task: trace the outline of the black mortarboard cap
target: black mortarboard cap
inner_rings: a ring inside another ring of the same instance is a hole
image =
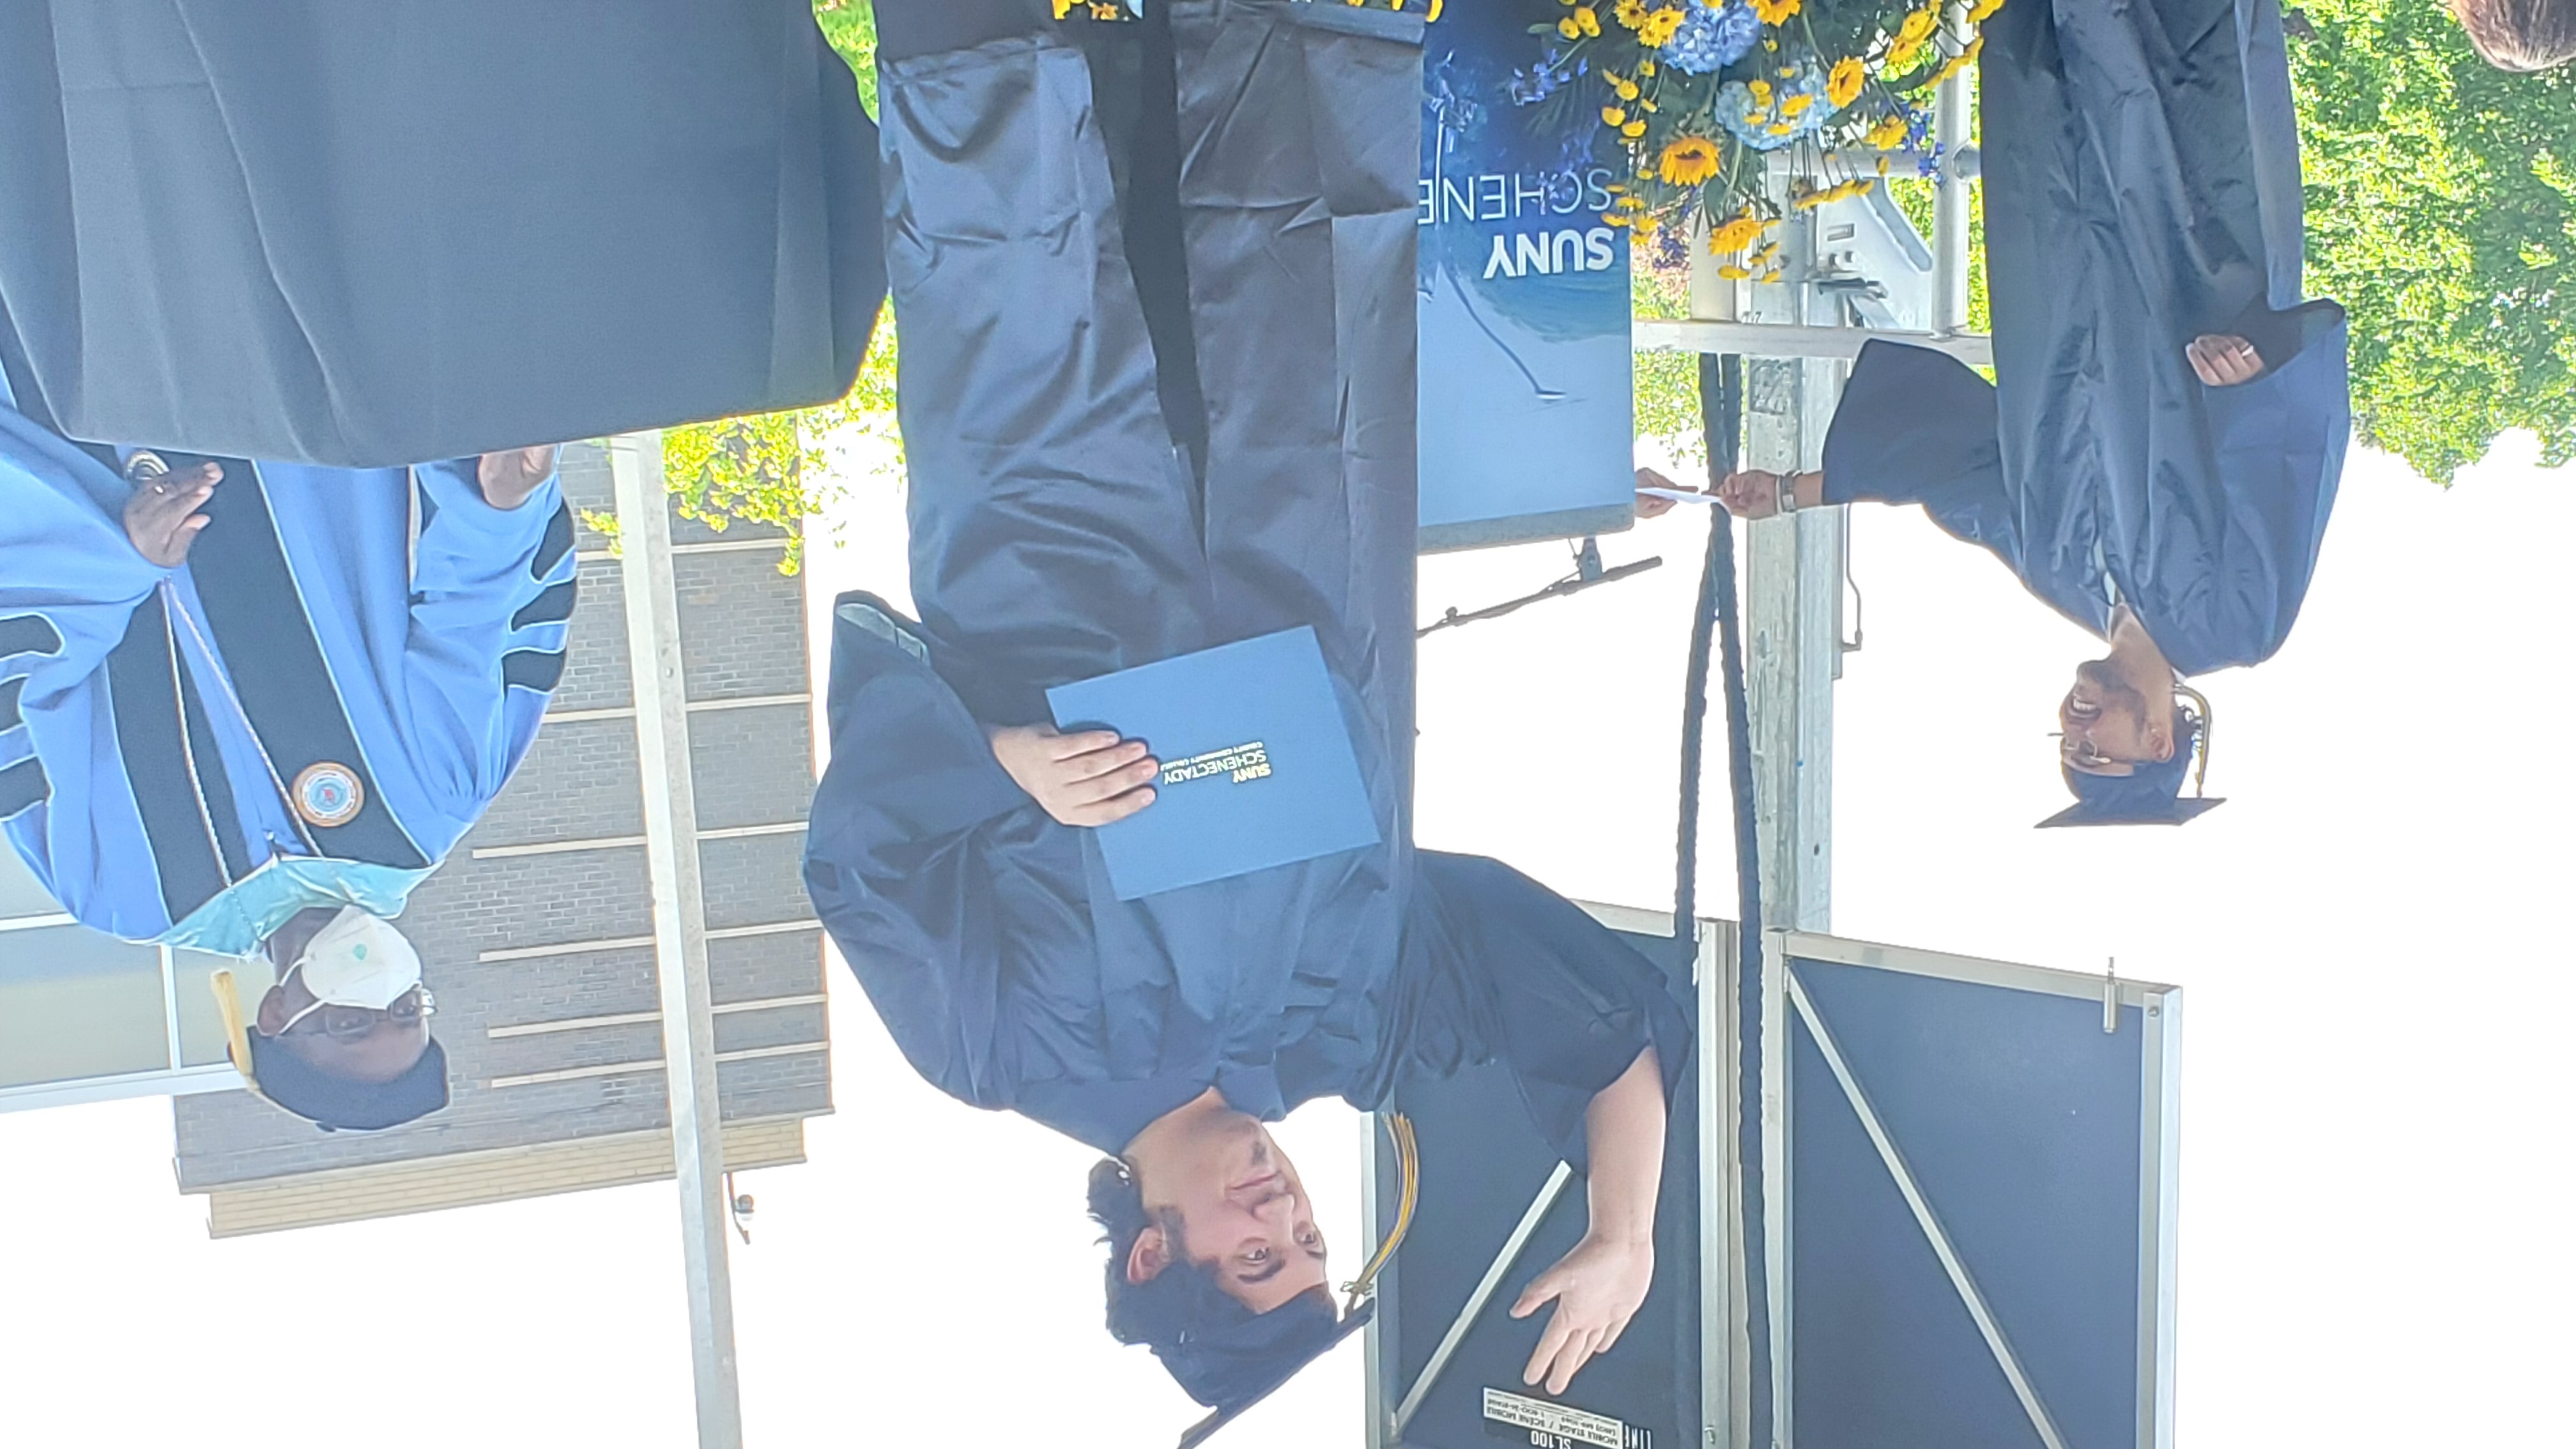
[[[325,1131],[381,1130],[423,1117],[447,1107],[450,1097],[444,1047],[433,1040],[409,1070],[386,1083],[355,1082],[320,1072],[272,1040],[249,1028],[249,1014],[239,996],[231,969],[218,969],[209,980],[225,1027],[229,1059],[255,1095]]]
[[[253,1033],[248,1038],[256,1091],[274,1105],[327,1131],[377,1131],[418,1119],[445,1108],[451,1101],[444,1047],[433,1040],[416,1063],[404,1074],[382,1083],[357,1082],[318,1071],[272,1039]]]
[[[2131,774],[2119,776],[2091,775],[2067,768],[2062,773],[2078,803],[2040,822],[2037,828],[2121,825],[2180,825],[2225,802],[2221,799],[2179,794],[2190,764],[2187,752],[2178,752],[2173,760],[2137,765]]]
[[[2184,715],[2189,733],[2169,760],[2136,764],[2128,775],[2093,775],[2062,766],[2062,774],[2077,803],[2038,823],[2038,828],[2132,825],[2181,825],[2226,802],[2223,798],[2203,797],[2193,766],[2205,777],[2209,733],[2207,700],[2192,691],[2199,712]],[[2194,795],[2186,799],[2180,794],[2187,777],[2194,780]]]
[[[1319,1289],[1263,1314],[1249,1315],[1211,1330],[1186,1335],[1179,1343],[1154,1346],[1153,1352],[1183,1391],[1215,1411],[1188,1431],[1180,1442],[1180,1449],[1193,1449],[1286,1383],[1373,1318],[1373,1300],[1346,1314],[1338,1313],[1331,1297]]]

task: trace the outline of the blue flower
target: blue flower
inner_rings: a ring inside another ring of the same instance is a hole
[[[1572,79],[1572,73],[1563,68],[1563,51],[1550,44],[1537,65],[1525,70],[1515,70],[1508,86],[1509,93],[1516,104],[1526,106],[1542,101]]]
[[[1838,110],[1826,96],[1826,75],[1812,56],[1800,56],[1762,78],[1766,93],[1758,97],[1746,80],[1730,81],[1719,89],[1714,108],[1719,124],[1746,145],[1758,151],[1776,150],[1814,136]],[[1789,103],[1795,97],[1806,97],[1792,115]]]
[[[1745,0],[1726,0],[1715,6],[1688,0],[1685,20],[1661,52],[1666,62],[1688,74],[1705,74],[1735,63],[1751,50],[1758,38],[1762,25]]]
[[[1690,262],[1683,241],[1683,228],[1676,225],[1659,227],[1655,235],[1654,264],[1660,268],[1674,270],[1686,268]]]

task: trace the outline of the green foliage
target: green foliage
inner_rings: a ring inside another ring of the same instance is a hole
[[[862,102],[871,115],[877,114],[878,100],[875,61],[877,46],[872,6],[868,0],[814,0],[815,19],[826,41],[855,71]]]
[[[2303,129],[2309,294],[2336,297],[2351,312],[2355,418],[2365,440],[2400,455],[2427,477],[2445,485],[2507,428],[2531,429],[2552,464],[2576,457],[2576,69],[2527,76],[2496,71],[2477,57],[2443,7],[2425,0],[2302,0],[2305,23],[2290,56]]]
[[[849,395],[821,406],[671,428],[662,435],[666,485],[677,500],[679,513],[721,532],[735,520],[786,527],[792,539],[779,568],[791,576],[801,571],[804,519],[827,511],[837,491],[828,480],[822,438],[853,427],[898,446],[894,417],[896,337],[890,308],[879,320],[871,350]],[[876,110],[875,35],[872,8],[863,0],[815,0],[815,17],[827,41],[854,69],[862,101],[872,113]],[[615,515],[584,511],[584,522],[614,540],[617,535]]]
[[[1696,355],[1684,351],[1637,351],[1634,355],[1634,405],[1636,433],[1660,441],[1677,462],[1704,462],[1706,453],[1699,415]],[[1688,266],[1663,266],[1650,245],[1632,248],[1632,304],[1635,315],[1644,318],[1680,318],[1688,316]]]

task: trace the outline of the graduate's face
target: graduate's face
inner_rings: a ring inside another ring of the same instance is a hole
[[[2094,660],[2078,665],[2075,683],[2062,700],[2059,711],[2061,760],[2067,767],[2085,774],[2128,775],[2137,763],[2158,762],[2172,758],[2172,739],[2169,720],[2160,722],[2153,718],[2146,697],[2122,680],[2106,661]]]
[[[1211,1271],[1224,1291],[1255,1313],[1264,1313],[1326,1283],[1326,1248],[1300,1177],[1257,1118],[1228,1110],[1207,1115],[1161,1147],[1152,1161],[1137,1163],[1138,1182],[1148,1212],[1159,1226],[1142,1233],[1127,1269],[1131,1282],[1155,1277],[1178,1251]]]

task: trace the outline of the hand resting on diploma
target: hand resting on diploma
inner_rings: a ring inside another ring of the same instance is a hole
[[[1069,826],[1098,827],[1129,817],[1154,802],[1159,763],[1148,756],[1143,741],[1123,740],[1113,731],[1088,731],[1065,735],[1047,724],[989,727],[986,733],[997,763],[1054,819]]]

